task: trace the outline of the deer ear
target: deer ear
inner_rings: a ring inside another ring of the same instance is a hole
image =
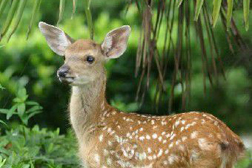
[[[130,26],[127,25],[113,30],[108,33],[107,34],[101,46],[103,52],[105,56],[106,56],[109,58],[117,58],[122,55],[125,51],[127,47],[127,44],[128,40],[131,30]]]
[[[61,56],[64,56],[66,48],[71,44],[72,44],[74,40],[65,33],[60,29],[52,25],[50,25],[44,22],[39,22],[39,28],[43,35],[44,35],[49,46],[55,53]]]

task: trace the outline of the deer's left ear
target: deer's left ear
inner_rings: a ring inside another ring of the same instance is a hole
[[[127,25],[113,30],[108,33],[107,34],[101,46],[102,48],[102,50],[105,56],[109,58],[117,58],[122,55],[125,51],[127,47],[127,44],[128,40],[131,30],[130,26]]]

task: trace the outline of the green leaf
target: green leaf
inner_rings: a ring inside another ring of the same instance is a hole
[[[0,109],[0,113],[6,114],[10,111],[8,109]]]
[[[40,104],[34,101],[27,101],[26,104],[29,105],[38,105]]]
[[[226,19],[227,23],[227,29],[230,28],[231,21],[233,9],[233,0],[228,0],[227,3],[227,15]]]
[[[8,120],[13,116],[11,115],[15,114],[17,107],[17,105],[13,105],[15,106],[11,106],[13,107],[9,110],[8,111],[6,118]]]
[[[30,164],[24,164],[23,163],[22,168],[30,168]]]
[[[22,103],[23,101],[23,100],[17,97],[13,99],[13,102],[18,103]]]
[[[19,88],[17,95],[19,98],[23,98],[27,96],[27,93],[25,88],[21,88],[20,90]]]
[[[0,120],[0,123],[5,126],[8,127],[8,126],[4,121]],[[0,165],[0,167],[1,167],[1,166]]]
[[[19,105],[18,103],[17,110],[18,113],[21,117],[24,113],[26,108],[25,103],[20,103]]]
[[[213,23],[212,22],[214,28],[216,24],[219,16],[221,6],[222,0],[214,0],[213,3],[213,11],[212,15]]]
[[[196,3],[196,8],[194,20],[197,21],[203,5],[204,4],[204,0],[197,0]]]
[[[20,116],[20,118],[23,124],[28,125],[28,116],[26,115],[22,115],[24,116]]]
[[[0,158],[0,167],[3,167],[4,166],[7,159],[3,159],[1,155]]]
[[[50,143],[47,148],[47,152],[49,153],[53,152],[54,148],[54,147],[53,143]]]
[[[40,106],[33,106],[33,107],[26,111],[26,113],[32,113],[32,112],[41,110],[43,108]]]
[[[41,113],[41,111],[35,111],[37,112],[30,113],[27,118],[27,120],[28,120],[35,115]]]
[[[245,28],[247,32],[249,28],[249,14],[250,4],[250,0],[243,0],[243,6],[244,16]]]
[[[3,89],[1,90],[5,89],[0,83],[0,89]]]

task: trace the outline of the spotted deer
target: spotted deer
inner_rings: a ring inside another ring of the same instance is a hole
[[[128,26],[123,26],[108,33],[101,44],[97,43],[92,40],[74,40],[60,29],[40,21],[39,27],[49,46],[55,53],[65,58],[64,63],[57,72],[58,77],[60,81],[68,83],[72,87],[72,91],[70,103],[70,121],[75,132],[79,146],[79,156],[85,168],[188,168],[232,168],[245,151],[244,146],[240,138],[233,132],[221,121],[212,115],[207,113],[199,112],[190,112],[173,115],[163,116],[158,116],[142,115],[134,113],[124,113],[108,104],[105,97],[106,83],[106,73],[104,65],[108,60],[117,58],[125,52],[129,35],[132,29]]]

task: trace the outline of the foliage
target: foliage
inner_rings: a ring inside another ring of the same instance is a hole
[[[4,124],[0,133],[0,168],[27,168],[42,167],[58,168],[62,167],[69,168],[78,166],[78,161],[76,155],[76,142],[71,133],[64,135],[59,135],[59,128],[55,131],[51,131],[45,128],[41,129],[37,124],[31,128],[27,127],[28,121],[29,119],[40,112],[42,108],[37,102],[31,101],[27,101],[28,96],[25,89],[22,88],[17,91],[16,95],[17,97],[13,99],[14,104],[9,110],[5,109],[0,109],[1,113],[6,114],[6,121],[4,122],[0,119],[0,123],[4,123]],[[16,125],[11,123],[10,119],[13,115],[17,115],[21,120],[24,125],[20,124]],[[27,106],[31,106],[31,108],[27,109]],[[8,125],[6,124],[8,121]]]
[[[2,120],[0,120],[0,124],[2,124],[6,126],[7,126],[5,122]],[[5,88],[3,87],[2,87],[1,83],[0,86],[0,90],[3,90]],[[0,165],[0,167],[1,167],[1,166]]]
[[[21,120],[23,124],[27,125],[28,124],[28,120],[35,115],[41,112],[42,107],[36,102],[32,101],[27,101],[28,96],[25,88],[20,88],[22,89],[19,89],[16,95],[16,98],[13,99],[14,105],[9,109],[0,109],[0,113],[6,114],[6,119],[9,120],[13,115],[17,115]],[[26,107],[30,107],[29,109]]]
[[[8,167],[17,168],[31,168],[38,167],[55,168],[66,167],[64,168],[78,167],[78,160],[76,154],[75,140],[72,134],[66,135],[59,135],[59,128],[55,131],[50,131],[46,129],[40,129],[37,125],[32,128],[28,128],[24,126],[19,126],[10,130],[6,130],[3,136],[0,137],[0,162],[1,168],[10,168]]]
[[[3,90],[4,88],[0,83],[0,89]]]

